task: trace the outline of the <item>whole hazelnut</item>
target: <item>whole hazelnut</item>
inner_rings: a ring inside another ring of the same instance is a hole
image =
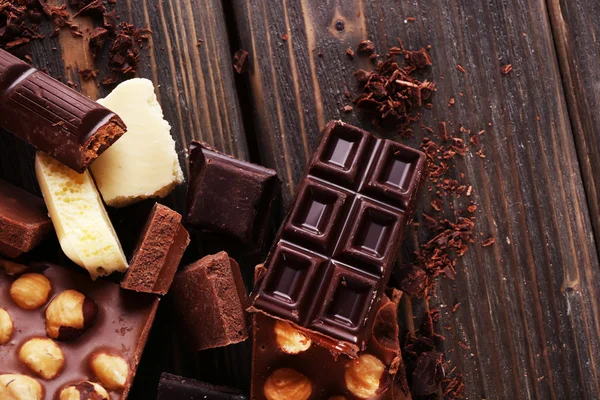
[[[41,400],[43,396],[44,392],[41,384],[34,379],[25,375],[15,374],[4,374],[0,376],[0,399],[5,400]]]
[[[54,379],[60,372],[64,364],[64,357],[61,349],[55,342],[47,338],[33,338],[24,343],[19,350],[19,360],[29,368],[33,372],[45,379]]]
[[[98,309],[95,303],[80,292],[73,290],[65,290],[53,299],[46,310],[46,332],[49,337],[58,340],[74,340],[83,334],[94,322],[98,312]]]
[[[83,381],[78,383],[70,385],[62,389],[59,395],[59,400],[109,400],[109,396],[106,390],[100,385],[96,383],[87,381]]]
[[[312,392],[312,385],[309,379],[301,373],[295,370],[287,368],[282,368],[274,371],[267,379],[263,389],[265,397],[269,400],[307,400],[310,396]]]
[[[345,382],[349,391],[357,397],[366,399],[375,395],[379,389],[381,378],[386,369],[385,365],[377,358],[369,354],[362,354],[356,359],[346,364],[345,371]]]
[[[286,353],[291,354],[297,354],[309,349],[312,343],[312,342],[307,336],[287,322],[279,320],[275,322],[274,330],[276,335],[276,341],[280,349]]]
[[[91,368],[100,381],[107,389],[116,390],[124,388],[129,374],[129,367],[127,361],[121,357],[102,352],[103,353],[97,353],[92,356],[90,363]]]
[[[37,273],[28,273],[21,276],[11,284],[9,292],[12,299],[20,308],[27,310],[33,310],[38,308],[45,304],[48,299],[51,289],[51,283],[44,275]]]
[[[6,310],[0,307],[0,345],[6,344],[10,339],[12,335],[13,331],[13,324],[12,320],[10,316]]]

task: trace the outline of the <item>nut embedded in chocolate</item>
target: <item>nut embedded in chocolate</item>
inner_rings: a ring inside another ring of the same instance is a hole
[[[21,308],[27,310],[33,310],[38,308],[45,304],[48,299],[51,289],[51,283],[44,275],[36,273],[28,273],[23,275],[13,282],[10,288],[10,295],[13,301]]]
[[[274,371],[267,379],[264,386],[264,395],[269,400],[307,400],[310,396],[312,392],[312,385],[309,379],[301,373],[295,370],[288,368],[281,368]]]
[[[380,387],[380,382],[386,368],[382,361],[370,354],[361,354],[359,358],[351,361],[346,365],[345,382],[348,389],[351,393],[360,398],[366,399],[375,395]]]
[[[33,372],[42,378],[49,380],[55,378],[61,371],[64,365],[65,360],[61,349],[55,342],[47,338],[33,338],[24,343],[19,350],[19,360],[29,368]]]
[[[13,322],[8,312],[4,309],[0,307],[0,345],[6,344],[12,336],[13,330],[14,329]]]
[[[103,386],[110,390],[119,390],[125,388],[129,374],[129,367],[126,360],[121,357],[103,352],[101,352],[93,355],[90,361],[90,367]]]
[[[274,327],[277,344],[282,351],[289,354],[296,354],[308,350],[312,343],[311,339],[307,337],[304,333],[293,327],[290,323],[280,320],[276,320]]]
[[[88,381],[84,381],[70,385],[61,390],[58,400],[109,400],[109,396],[106,390],[102,386],[97,383]]]
[[[66,290],[53,299],[46,310],[46,332],[50,338],[58,340],[74,340],[83,334],[94,322],[98,312],[97,305],[90,299],[78,291],[72,290]]]
[[[34,379],[25,375],[17,374],[4,374],[0,376],[0,399],[7,400],[42,400],[44,395],[44,391],[40,383]]]

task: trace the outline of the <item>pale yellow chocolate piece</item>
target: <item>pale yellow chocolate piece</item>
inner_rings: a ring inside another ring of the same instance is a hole
[[[127,132],[98,158],[91,166],[91,170],[103,198],[108,206],[122,207],[149,198],[165,197],[175,186],[182,183],[184,179],[175,148],[175,142],[171,136],[169,123],[164,119],[161,107],[157,100],[152,82],[146,79],[137,78],[126,81],[117,86],[107,97],[97,102],[118,114],[127,126]]]
[[[90,175],[87,171],[82,174],[77,173],[44,153],[37,152],[35,165],[37,178],[47,207],[61,246],[64,252],[72,261],[86,269],[94,280],[99,276],[106,276],[115,271],[124,272],[128,267],[126,259],[115,231],[103,205],[99,194]]]

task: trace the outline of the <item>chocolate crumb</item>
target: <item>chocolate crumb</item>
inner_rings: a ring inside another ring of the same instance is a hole
[[[346,52],[347,56],[351,59],[354,59],[355,55],[355,53],[351,48],[347,48]]]
[[[234,67],[235,71],[239,74],[245,73],[248,67],[248,52],[242,49],[239,49],[234,55],[233,59],[234,61]]]
[[[507,64],[502,66],[501,67],[501,73],[504,75],[508,75],[513,69],[512,64]]]
[[[482,243],[482,247],[486,247],[490,246],[495,243],[495,238],[491,237],[487,239],[485,239]]]
[[[353,109],[353,107],[348,105],[344,106],[342,109],[342,111],[347,112],[351,112]]]
[[[282,39],[283,41],[287,41],[289,37],[288,33],[286,33],[282,35]]]
[[[359,43],[359,44],[357,48],[357,53],[361,54],[370,55],[374,52],[375,47],[373,42],[369,40],[364,40]]]
[[[466,71],[464,67],[460,64],[457,64],[456,66],[457,70],[461,72],[462,73],[466,73]]]

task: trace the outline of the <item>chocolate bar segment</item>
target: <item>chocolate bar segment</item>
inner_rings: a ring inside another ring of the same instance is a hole
[[[400,248],[405,229],[412,217],[417,192],[424,175],[425,154],[389,140],[379,139],[365,131],[338,121],[332,121],[326,127],[322,140],[298,186],[296,197],[265,263],[267,273],[257,290],[253,293],[251,311],[258,311],[273,317],[287,320],[306,330],[323,336],[335,350],[354,355],[366,345],[375,317],[376,305],[381,298]]]
[[[0,254],[10,258],[15,258],[22,254],[29,251],[39,244],[43,239],[52,229],[52,224],[45,205],[42,199],[7,182],[0,180]]]
[[[376,318],[366,348],[357,354],[357,358],[353,359],[344,354],[338,355],[332,353],[328,347],[324,347],[310,335],[297,329],[287,322],[268,317],[261,313],[255,314],[253,337],[252,399],[259,400],[292,399],[317,400],[343,399],[348,400],[379,399],[400,400],[411,399],[398,340],[399,332],[397,317],[397,307],[402,293],[395,291],[391,299],[384,295],[381,301],[376,307]]]
[[[247,316],[245,310],[248,305],[246,291],[238,264],[223,251],[215,255],[209,255],[187,267],[176,275],[171,291],[173,295],[176,312],[190,347],[196,350],[201,350],[218,347],[241,342],[248,338]]]
[[[44,73],[39,71],[0,48],[0,127],[6,129],[38,149],[48,154],[77,172],[82,173],[100,154],[125,133],[127,127],[116,114]]]
[[[249,251],[259,253],[264,247],[271,209],[280,189],[280,184],[275,171],[270,169],[233,158],[218,152],[203,143],[192,142],[190,149],[190,176],[188,194],[186,222],[196,228],[201,230],[224,235],[226,240],[235,240]]]
[[[203,400],[207,399],[214,400],[247,400],[250,398],[242,392],[238,390],[231,388],[213,385],[195,380],[174,375],[167,373],[163,373],[160,379],[157,400]]]
[[[0,269],[0,302],[10,317],[14,327],[10,341],[0,346],[1,374],[15,374],[31,376],[40,383],[44,391],[43,400],[58,399],[61,391],[69,386],[80,382],[91,381],[101,385],[108,393],[111,400],[126,399],[151,327],[158,304],[158,297],[122,290],[117,284],[103,280],[91,281],[86,273],[81,270],[46,264],[30,266],[24,274],[9,275]],[[46,343],[54,343],[65,362],[52,379],[43,379],[39,374],[48,374],[55,362],[40,365],[36,374],[35,369],[36,358],[32,358],[34,365],[28,366],[20,360],[23,345],[33,338],[41,338]],[[17,297],[29,296],[33,299],[40,298],[36,295],[45,281],[52,288],[42,305],[34,309],[24,309],[19,306],[26,299]],[[83,312],[84,322],[80,336],[74,335],[71,316]],[[26,291],[14,290],[15,282],[30,279]],[[85,299],[83,303],[71,303],[69,299]],[[73,304],[81,304],[83,311],[76,308]],[[53,337],[56,332],[60,333],[57,338]],[[59,325],[59,331],[54,330]]]
[[[163,295],[167,293],[170,287],[184,252],[188,245],[190,240],[188,233],[181,224],[181,215],[165,206],[156,203],[151,211],[134,252],[127,271],[121,283],[122,288],[135,291]]]

